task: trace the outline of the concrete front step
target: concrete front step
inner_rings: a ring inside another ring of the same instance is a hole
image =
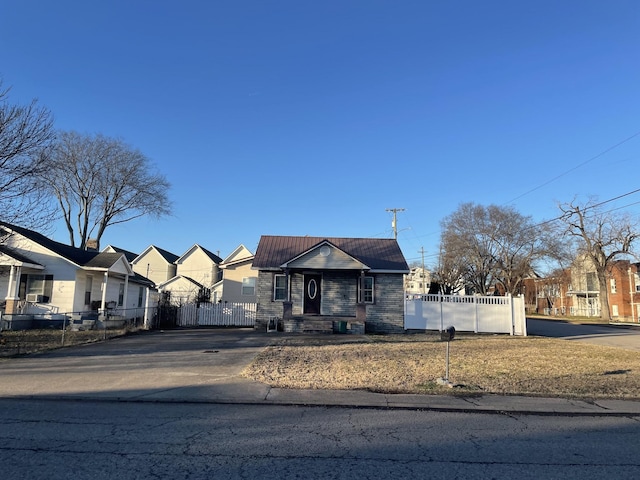
[[[329,334],[337,332],[337,321],[346,321],[346,319],[329,317],[294,317],[291,319],[284,321],[284,331],[292,333],[312,333]]]

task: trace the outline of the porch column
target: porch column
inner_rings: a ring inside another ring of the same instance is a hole
[[[291,302],[291,295],[290,288],[291,276],[290,271],[289,269],[285,269],[286,287],[286,301]]]
[[[287,269],[285,269],[285,275],[286,293],[285,297],[286,299],[283,303],[283,321],[287,320],[292,318],[292,305],[290,287],[290,271]]]
[[[5,307],[5,313],[10,314],[17,313],[19,297],[19,282],[21,274],[21,267],[12,265],[10,271],[10,275],[9,279],[7,296],[5,299],[6,302]]]
[[[366,319],[366,305],[364,302],[364,291],[363,293],[364,286],[364,282],[365,272],[363,269],[358,279],[357,297],[356,308],[356,321],[359,322],[365,323]]]
[[[126,318],[127,314],[127,310],[128,288],[128,283],[129,275],[125,274],[124,292],[123,299],[123,306],[124,310],[123,314]]]
[[[147,287],[145,293],[144,319],[144,328],[148,330],[149,329],[151,328],[150,315],[150,291],[149,287]]]
[[[105,272],[103,276],[102,289],[101,305],[100,312],[104,314],[106,311],[106,298],[108,282],[108,272]]]

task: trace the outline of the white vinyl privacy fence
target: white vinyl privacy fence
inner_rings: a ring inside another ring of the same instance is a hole
[[[177,314],[177,326],[184,327],[213,326],[248,327],[254,327],[256,318],[256,303],[224,303],[206,304],[204,303],[199,305],[193,304],[186,304],[179,307]]]
[[[406,295],[405,300],[405,313],[404,326],[405,330],[436,330],[441,331],[452,325],[457,331],[466,331],[478,333],[504,333],[523,336],[527,336],[524,297],[500,296],[477,296],[439,295]]]

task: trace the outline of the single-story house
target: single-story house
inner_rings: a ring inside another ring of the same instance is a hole
[[[124,319],[141,318],[146,313],[151,302],[155,302],[156,294],[152,281],[134,273],[125,255],[121,253],[84,250],[54,241],[37,232],[0,221],[0,296],[4,292],[4,316],[16,315],[69,316],[90,311],[109,312]]]
[[[182,275],[177,275],[172,278],[158,285],[157,287],[163,297],[164,302],[177,306],[189,303],[195,303],[202,297],[206,287],[192,278]]]
[[[258,270],[256,330],[268,328],[278,321],[286,331],[302,332],[307,331],[345,331],[379,333],[400,333],[404,331],[404,308],[403,275],[409,273],[409,268],[396,240],[373,238],[349,238],[294,236],[262,236],[253,259],[253,268]]]

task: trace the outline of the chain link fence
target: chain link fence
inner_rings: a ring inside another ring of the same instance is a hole
[[[24,314],[4,315],[0,316],[0,357],[10,357],[50,350],[68,346],[103,341],[115,337],[150,328],[157,323],[157,307],[145,309],[141,308],[126,310],[121,310],[116,313],[99,314],[95,312],[75,312],[64,314]]]

